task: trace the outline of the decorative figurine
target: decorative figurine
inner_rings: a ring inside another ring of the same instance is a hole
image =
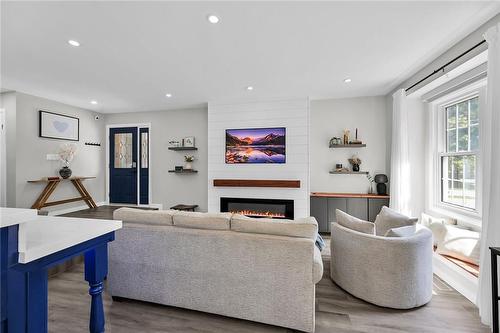
[[[350,130],[346,129],[344,129],[343,134],[343,144],[349,144],[349,140]]]

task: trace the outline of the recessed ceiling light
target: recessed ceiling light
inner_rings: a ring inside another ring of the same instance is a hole
[[[219,23],[220,20],[218,16],[214,15],[209,15],[207,18],[210,23],[215,24]]]
[[[249,92],[250,91],[254,90],[254,87],[253,86],[249,86],[246,88]]]
[[[68,40],[68,43],[72,46],[76,47],[80,46],[80,43],[78,41],[74,40]]]
[[[165,95],[167,98],[171,98],[172,96],[172,94],[168,93]]]
[[[345,78],[344,81],[344,83],[351,83],[352,81],[352,79],[350,78]]]
[[[90,103],[94,105],[97,105],[99,103],[95,100],[92,100]]]

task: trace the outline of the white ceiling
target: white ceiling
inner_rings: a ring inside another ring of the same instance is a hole
[[[421,67],[499,12],[499,3],[474,1],[466,2],[185,2],[3,2],[1,6],[1,86],[101,112],[123,112],[161,110],[192,107],[214,101],[260,99],[309,96],[314,99],[378,95],[385,94]],[[215,26],[205,19],[211,12],[221,17],[221,22]],[[78,40],[82,45],[77,48],[67,45],[69,39]],[[352,84],[343,83],[345,77],[352,77]],[[244,88],[250,85],[256,88],[250,92]],[[91,105],[89,100],[97,100],[99,105]],[[166,99],[165,93],[173,94],[172,98]]]

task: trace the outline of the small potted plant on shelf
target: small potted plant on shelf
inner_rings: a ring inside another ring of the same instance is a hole
[[[184,169],[189,170],[193,169],[192,168],[192,163],[194,160],[194,156],[192,155],[188,155],[184,156],[185,161],[184,168]]]
[[[352,166],[352,170],[355,172],[359,172],[360,170],[361,159],[359,157],[355,156],[351,157],[353,158],[348,159],[349,162]]]

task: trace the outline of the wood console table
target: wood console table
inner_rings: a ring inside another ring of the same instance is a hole
[[[46,207],[79,201],[83,201],[91,208],[97,208],[96,204],[89,192],[87,191],[82,182],[83,180],[97,178],[95,177],[71,177],[67,179],[57,178],[59,179],[49,179],[29,180],[28,183],[47,183],[44,189],[35,202],[31,207],[33,209],[40,209]],[[79,197],[55,201],[47,202],[49,198],[61,181],[70,181],[74,186],[77,190],[81,196]]]

